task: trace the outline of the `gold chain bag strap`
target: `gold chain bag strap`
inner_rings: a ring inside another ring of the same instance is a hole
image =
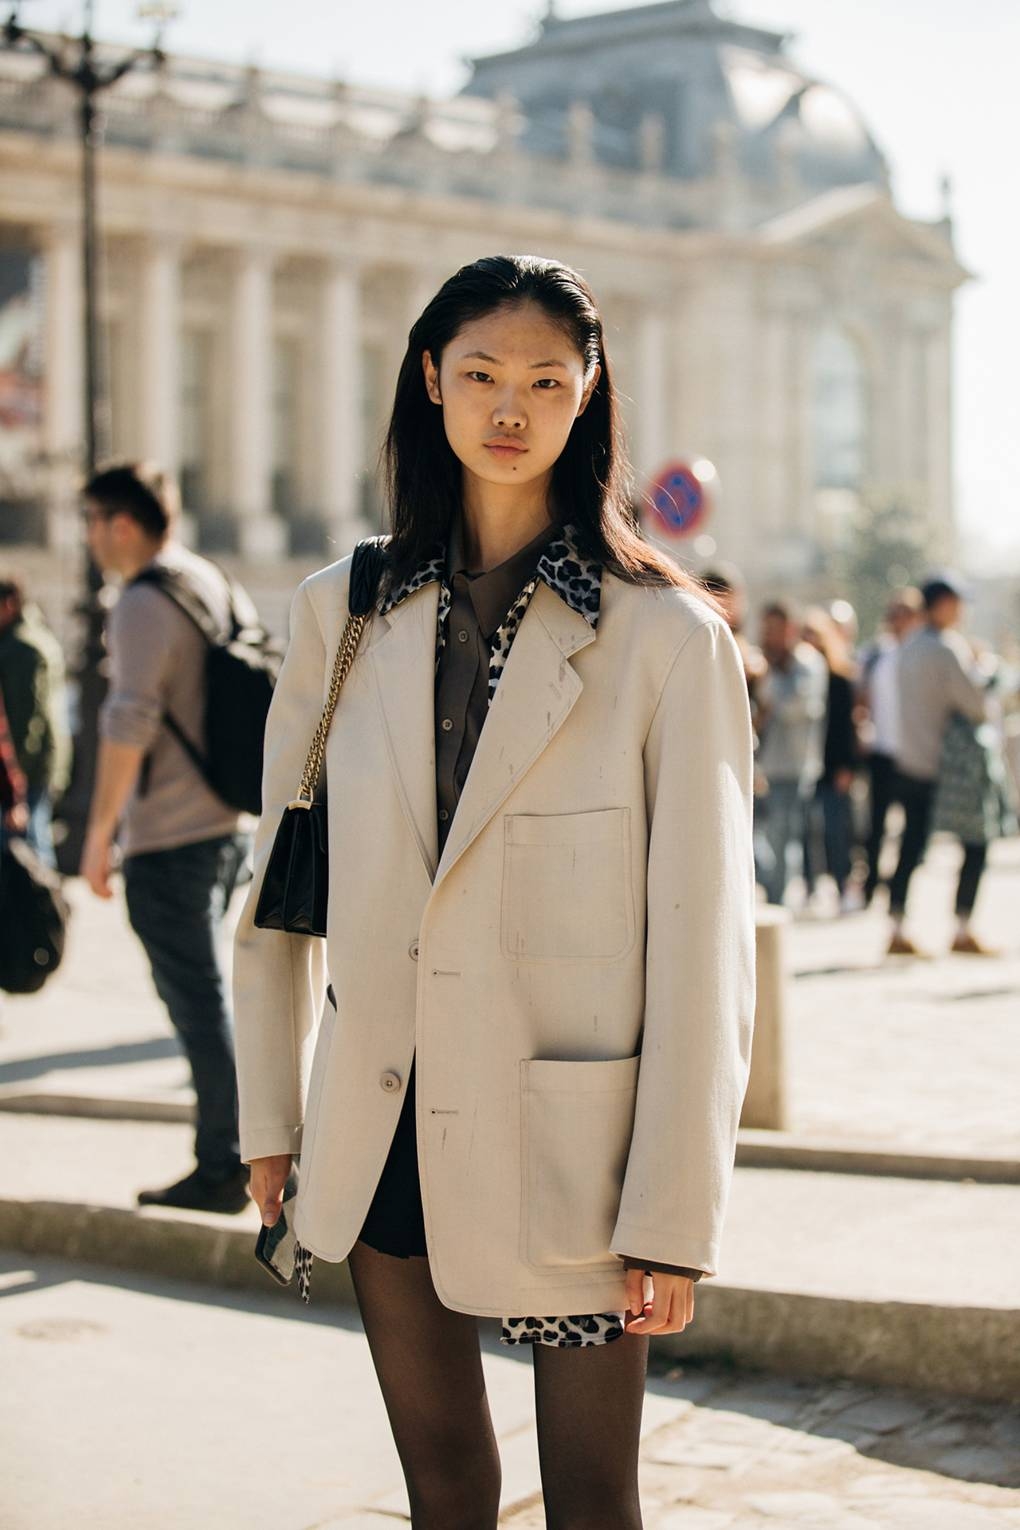
[[[310,746],[297,795],[285,809],[266,869],[254,917],[256,927],[325,937],[328,894],[328,859],[327,802],[317,796],[327,740],[340,691],[355,657],[362,632],[375,601],[379,580],[386,561],[387,537],[371,537],[357,543],[352,562],[347,619],[334,662],[326,702]]]

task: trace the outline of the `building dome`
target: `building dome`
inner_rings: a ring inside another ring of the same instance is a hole
[[[887,183],[886,163],[858,109],[838,89],[805,75],[787,55],[787,35],[717,16],[710,0],[661,0],[653,4],[563,20],[551,5],[535,40],[519,49],[472,60],[472,76],[463,93],[492,97],[508,94],[517,99],[523,116],[522,146],[535,153],[564,158],[570,150],[572,110],[585,106],[591,114],[590,151],[596,161],[623,169],[642,165],[650,118],[655,121],[662,173],[691,181],[712,175],[720,142],[726,142],[741,169],[755,180],[770,181],[794,168],[807,186],[820,191],[848,184]]]

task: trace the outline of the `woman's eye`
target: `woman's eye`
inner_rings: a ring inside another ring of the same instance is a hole
[[[537,381],[535,386],[546,391],[551,391],[560,387],[559,379],[545,378]]]
[[[472,380],[479,380],[485,382],[491,381],[490,375],[478,370],[473,370],[466,375]]]

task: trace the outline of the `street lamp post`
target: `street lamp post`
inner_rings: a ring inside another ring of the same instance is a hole
[[[86,0],[82,35],[55,46],[48,35],[26,29],[17,18],[21,6],[16,0],[2,32],[5,47],[35,52],[45,60],[50,75],[73,87],[78,97],[78,120],[81,148],[81,225],[84,334],[83,424],[84,446],[82,469],[90,477],[107,449],[106,396],[100,369],[98,313],[98,247],[96,229],[96,160],[100,133],[98,97],[138,66],[161,67],[166,59],[161,47],[163,26],[178,12],[176,4],[152,3],[139,6],[139,14],[156,22],[156,36],[150,48],[131,50],[115,62],[99,62],[93,36],[93,0]],[[104,695],[102,574],[86,551],[83,595],[77,611],[83,622],[82,642],[75,673],[78,684],[78,717],[72,777],[62,810],[68,833],[57,848],[62,871],[73,875],[78,869],[95,772],[99,710]]]

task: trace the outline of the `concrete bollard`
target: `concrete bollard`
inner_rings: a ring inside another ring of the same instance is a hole
[[[790,914],[784,909],[771,904],[756,908],[756,956],[757,1000],[749,1082],[741,1116],[741,1125],[750,1128],[782,1131],[788,1129],[785,1058],[785,928],[790,921]]]

